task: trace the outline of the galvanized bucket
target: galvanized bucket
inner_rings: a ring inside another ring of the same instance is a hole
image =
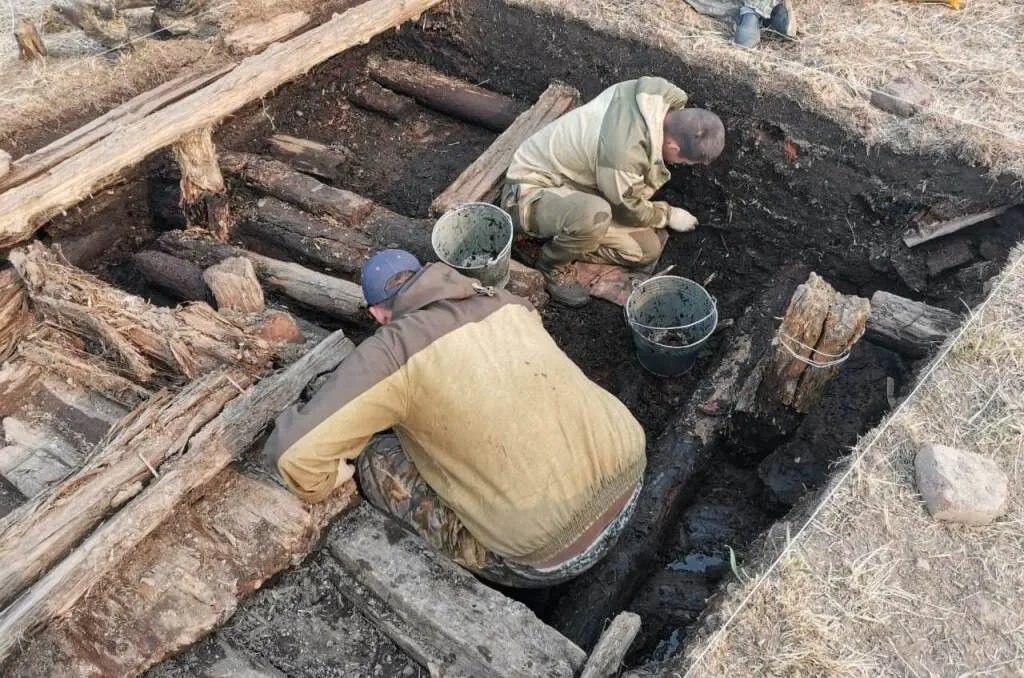
[[[626,319],[631,328],[638,358],[643,367],[656,375],[668,377],[681,375],[692,368],[703,344],[714,332],[718,319],[716,302],[702,286],[691,280],[676,276],[658,276],[639,284],[634,288],[625,305]]]
[[[486,203],[464,203],[446,212],[436,223],[433,229],[431,240],[434,251],[440,260],[464,274],[476,278],[484,285],[502,288],[507,284],[509,277],[509,264],[513,235],[513,225],[510,215],[496,206]]]

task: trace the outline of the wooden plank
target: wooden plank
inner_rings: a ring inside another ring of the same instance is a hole
[[[159,478],[93,532],[59,563],[0,614],[0,660],[4,659],[30,631],[56,617],[68,613],[81,597],[85,594],[158,527],[189,492],[208,483],[238,455],[248,449],[271,421],[287,406],[294,402],[312,378],[335,368],[355,347],[342,333],[337,331],[288,368],[259,382],[237,398],[190,440],[186,452],[165,466]]]
[[[955,313],[878,290],[871,298],[871,310],[866,329],[866,339],[911,357],[920,358],[929,355],[960,325],[960,319]]]
[[[934,239],[951,234],[973,225],[1000,215],[1008,210],[1013,206],[1003,206],[978,213],[944,221],[939,221],[927,224],[922,224],[911,229],[904,233],[903,240],[907,247],[914,247]]]
[[[152,152],[171,144],[188,132],[215,124],[226,116],[327,59],[349,48],[366,42],[378,34],[415,17],[437,4],[441,0],[369,0],[286,42],[273,45],[260,54],[246,59],[235,69],[211,84],[135,122],[124,125],[92,146],[61,163],[46,174],[26,182],[0,195],[0,248],[8,247],[28,238],[51,217],[86,198],[110,175],[140,161]]]
[[[576,107],[580,101],[580,93],[574,88],[559,82],[552,82],[531,108],[519,115],[511,125],[447,188],[431,203],[432,214],[440,215],[461,203],[468,202],[493,202],[497,200],[502,181],[514,154],[521,144],[546,125]]]
[[[580,678],[610,678],[618,674],[624,658],[632,643],[640,629],[641,621],[639,615],[629,612],[621,612],[603,633],[580,674]]]
[[[299,30],[310,22],[310,15],[302,10],[278,15],[266,21],[245,24],[235,29],[223,37],[224,44],[231,53],[239,55],[253,54],[270,44],[286,38]]]

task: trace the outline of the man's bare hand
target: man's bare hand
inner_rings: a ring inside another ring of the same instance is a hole
[[[678,232],[687,232],[694,231],[698,223],[697,218],[686,210],[678,207],[671,207],[668,222],[668,227],[672,230]]]
[[[335,485],[335,489],[339,487],[354,477],[355,467],[343,460],[339,463],[339,470]]]

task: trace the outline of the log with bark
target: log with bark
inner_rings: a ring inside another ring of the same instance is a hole
[[[135,122],[120,127],[117,134],[108,136],[47,172],[0,195],[0,248],[9,247],[28,238],[50,218],[89,196],[111,175],[142,160],[150,153],[173,143],[186,133],[215,123],[282,84],[305,73],[312,67],[353,46],[366,43],[374,36],[417,16],[441,0],[369,0],[316,27],[246,60],[228,74],[197,91]]]
[[[439,72],[428,66],[404,60],[371,58],[367,64],[370,77],[385,87],[413,98],[424,105],[438,111],[500,133],[512,124],[522,109],[513,99]]]
[[[338,180],[344,167],[351,160],[352,154],[348,149],[338,146],[328,146],[318,142],[277,133],[268,140],[268,148],[272,155],[294,167],[301,172],[324,178],[333,183]]]
[[[431,211],[437,216],[464,202],[493,202],[497,200],[502,181],[514,154],[521,144],[544,126],[576,107],[581,99],[577,89],[556,81],[548,87],[533,106],[523,113],[447,188],[431,203]]]
[[[160,525],[189,492],[210,482],[237,456],[249,448],[272,420],[287,406],[294,402],[312,378],[334,369],[355,347],[341,332],[336,332],[288,368],[259,382],[233,401],[189,441],[186,451],[162,468],[158,478],[145,487],[142,492],[95,530],[59,563],[0,614],[0,660],[6,657],[30,631],[57,616],[67,614],[79,599],[84,595]]]
[[[9,602],[39,575],[47,571],[99,522],[137,495],[158,473],[163,463],[181,452],[193,434],[214,417],[254,379],[243,369],[220,370],[196,380],[176,395],[163,391],[134,410],[115,426],[85,465],[68,478],[6,516],[0,523],[0,606]]]
[[[871,312],[867,322],[866,339],[902,354],[915,358],[925,357],[941,345],[945,340],[960,324],[960,318],[954,313],[879,290],[871,298]]]
[[[257,372],[268,364],[271,348],[261,340],[250,336],[238,325],[201,302],[172,309],[154,307],[140,298],[112,287],[99,279],[61,261],[53,251],[38,243],[29,246],[11,252],[10,259],[25,284],[31,306],[44,318],[59,326],[69,326],[109,350],[135,382],[146,384],[162,376],[176,381],[176,375],[192,378],[210,371],[220,365],[242,366]]]
[[[47,56],[47,50],[39,34],[35,24],[30,18],[22,18],[19,22],[15,31],[15,38],[19,48],[20,58],[23,60],[30,61],[42,58]]]
[[[226,241],[230,235],[231,217],[224,181],[217,162],[217,156],[212,137],[212,127],[205,127],[184,134],[173,146],[174,156],[180,168],[181,205],[187,227],[196,226],[206,228],[220,240]]]
[[[393,120],[402,120],[413,113],[416,109],[416,104],[413,99],[396,93],[371,80],[361,84],[355,88],[353,92],[348,95],[348,100],[358,107],[381,114]]]
[[[263,293],[252,262],[242,257],[231,257],[206,269],[203,273],[203,278],[211,290],[216,300],[218,310],[245,313],[262,313],[265,308]]]
[[[239,55],[246,55],[255,53],[270,44],[288,37],[309,23],[311,17],[307,12],[297,11],[278,15],[268,20],[244,25],[235,29],[223,37],[223,42],[231,53]]]
[[[188,301],[210,301],[211,293],[203,277],[203,270],[191,262],[165,253],[151,250],[145,250],[132,255],[132,261],[136,269],[147,283],[181,300]]]

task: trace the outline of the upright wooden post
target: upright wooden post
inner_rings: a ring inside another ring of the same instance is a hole
[[[18,44],[21,59],[28,61],[39,59],[47,55],[47,50],[33,21],[28,18],[21,18],[15,31],[15,38]]]
[[[220,240],[224,241],[228,239],[231,221],[228,201],[223,177],[218,165],[216,152],[212,139],[212,127],[208,126],[186,133],[174,144],[173,151],[181,171],[181,206],[185,214],[188,226],[199,226],[207,228]]]

